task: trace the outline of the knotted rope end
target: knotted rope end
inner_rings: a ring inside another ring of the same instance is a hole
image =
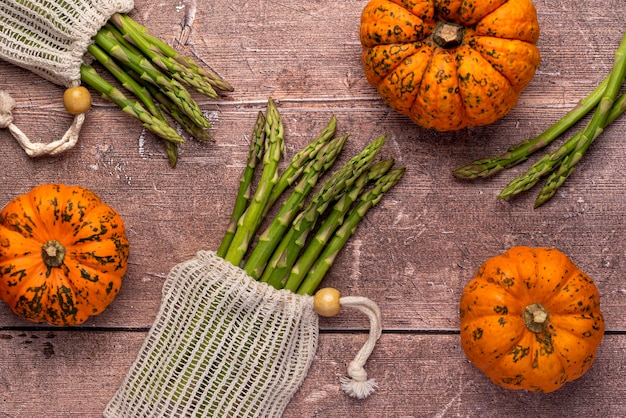
[[[361,400],[366,398],[372,394],[378,385],[375,379],[368,379],[367,374],[363,367],[359,363],[358,361],[352,361],[348,368],[348,376],[344,376],[340,378],[341,388],[345,393],[354,398]]]
[[[317,313],[322,316],[333,316],[337,315],[341,312],[343,307],[350,307],[358,310],[367,316],[370,321],[370,330],[366,341],[353,360],[349,363],[347,373],[349,375],[340,378],[341,387],[345,393],[354,398],[361,399],[366,398],[373,393],[378,385],[374,379],[368,379],[364,366],[372,352],[378,339],[380,338],[382,331],[381,314],[377,305],[371,300],[367,298],[350,296],[346,297],[341,297],[340,293],[337,289],[329,288],[324,288],[316,292],[314,299],[314,307]]]
[[[341,306],[354,308],[365,314],[370,319],[370,331],[367,340],[361,349],[350,363],[347,372],[348,376],[345,376],[340,379],[342,390],[351,397],[359,399],[365,399],[373,393],[378,385],[375,379],[368,379],[364,366],[372,352],[378,339],[380,338],[382,330],[381,315],[380,311],[377,305],[369,299],[362,297],[342,297],[340,300]]]

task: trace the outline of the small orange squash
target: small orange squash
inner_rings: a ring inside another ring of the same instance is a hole
[[[559,250],[547,248],[514,247],[506,252],[487,260],[464,289],[460,303],[460,334],[463,349],[472,363],[485,373],[492,382],[509,389],[524,389],[537,392],[553,392],[568,382],[583,376],[594,361],[596,350],[604,335],[604,322],[600,307],[599,293],[593,281]]]
[[[47,322],[55,325],[68,326],[81,324],[91,316],[99,314],[110,304],[119,291],[126,271],[129,252],[129,245],[122,220],[116,211],[101,201],[99,197],[91,191],[82,187],[57,184],[44,184],[10,201],[0,213],[0,296],[16,315],[34,322]]]
[[[532,79],[540,61],[540,54],[536,46],[539,35],[539,27],[536,10],[531,0],[371,0],[365,7],[361,15],[360,40],[363,47],[362,62],[368,82],[375,87],[389,106],[408,117],[420,126],[441,131],[457,130],[465,127],[490,124],[507,114],[516,104],[520,93]]]

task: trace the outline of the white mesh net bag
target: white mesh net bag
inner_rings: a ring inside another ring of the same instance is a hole
[[[170,272],[164,285],[161,307],[135,361],[120,387],[105,409],[104,416],[109,418],[154,417],[279,417],[303,381],[314,358],[318,341],[318,316],[313,308],[313,296],[301,296],[285,290],[277,290],[246,275],[244,271],[218,257],[213,251],[199,251],[195,258],[177,265]],[[341,305],[355,307],[369,316],[372,327],[368,340],[348,368],[349,378],[342,378],[342,388],[352,396],[362,399],[371,393],[375,385],[374,379],[368,379],[363,366],[380,334],[380,313],[375,305],[366,298],[341,298]]]
[[[56,84],[66,87],[80,86],[80,67],[91,39],[115,12],[126,13],[134,7],[134,0],[0,0],[0,59],[4,60],[33,72]],[[12,110],[16,104],[7,93],[0,90],[0,128],[8,128],[29,155],[56,154],[70,148],[76,143],[84,118],[84,114],[76,115],[71,126],[63,138],[52,143],[32,143],[13,123]]]

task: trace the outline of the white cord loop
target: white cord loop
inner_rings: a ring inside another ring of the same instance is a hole
[[[27,154],[31,157],[37,157],[45,155],[56,155],[72,148],[78,142],[79,134],[85,119],[85,114],[83,113],[76,115],[71,126],[61,139],[48,143],[33,143],[13,122],[12,110],[15,106],[15,101],[6,91],[0,90],[0,128],[8,128],[10,132]]]
[[[382,323],[380,310],[376,304],[368,298],[362,297],[340,297],[340,303],[342,307],[351,307],[359,310],[366,315],[367,315],[370,321],[370,332],[367,340],[354,359],[349,363],[347,372],[348,376],[341,377],[341,386],[345,393],[352,397],[359,399],[363,399],[372,394],[377,386],[375,379],[369,379],[364,367],[376,344],[382,333]]]

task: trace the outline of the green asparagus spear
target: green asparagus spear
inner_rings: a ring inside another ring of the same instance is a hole
[[[270,224],[259,237],[255,247],[244,265],[244,270],[252,277],[256,279],[260,278],[268,261],[281,238],[303,206],[305,200],[320,178],[334,163],[349,135],[344,135],[333,140],[325,145],[318,153],[315,159],[309,162],[305,168],[301,179],[289,196],[283,203],[279,211]]]
[[[289,272],[305,244],[309,233],[314,228],[317,221],[331,203],[339,198],[358,178],[369,166],[386,140],[386,136],[381,136],[370,144],[358,155],[354,157],[332,175],[330,179],[325,182],[321,190],[313,196],[307,208],[297,216],[292,225],[275,250],[260,280],[266,282],[278,289],[283,288]]]
[[[580,140],[583,132],[579,131],[555,151],[545,155],[535,163],[523,174],[511,181],[499,194],[498,198],[503,199],[511,197],[531,188],[542,178],[546,176],[555,169],[555,168],[569,153],[573,152]],[[626,110],[626,94],[620,97],[611,110],[607,121],[607,125],[611,123]]]
[[[456,177],[466,179],[487,177],[525,160],[534,152],[546,146],[562,134],[593,109],[596,109],[591,119],[583,129],[575,134],[555,151],[545,155],[529,168],[526,172],[509,183],[497,197],[501,199],[510,197],[529,189],[544,177],[548,176],[545,186],[540,192],[534,204],[535,209],[550,199],[573,171],[588,149],[606,127],[624,112],[624,95],[616,99],[623,84],[626,72],[626,32],[615,54],[615,61],[611,72],[592,93],[580,101],[576,107],[540,135],[510,148],[507,152],[498,157],[478,160],[453,172]]]
[[[322,147],[334,136],[336,129],[336,119],[333,115],[328,124],[319,134],[315,140],[314,140],[293,157],[289,165],[285,168],[273,190],[268,202],[264,216],[265,217],[268,211],[279,198],[287,187],[289,187],[297,181],[307,163],[313,159]]]
[[[167,141],[163,144],[165,144],[165,149],[168,160],[168,162],[171,168],[175,168],[177,164],[179,155],[179,149],[178,144],[168,141]]]
[[[542,178],[557,170],[547,185],[547,189],[541,192],[535,203],[536,208],[553,196],[556,190],[573,170],[577,162],[581,159],[588,148],[606,126],[621,114],[620,106],[614,106],[615,99],[623,82],[626,71],[626,60],[624,56],[626,49],[626,33],[615,55],[616,59],[606,87],[601,99],[591,120],[584,129],[576,134],[554,152],[546,155],[534,164],[523,174],[512,181],[503,189],[497,198],[508,198],[532,187]]]
[[[184,142],[178,133],[167,124],[152,115],[140,104],[127,98],[124,94],[101,77],[97,73],[93,67],[85,65],[81,65],[81,77],[83,81],[104,96],[115,103],[125,112],[140,120],[145,128],[153,132],[160,137],[168,141],[179,143]]]
[[[106,28],[101,28],[94,37],[95,43],[121,63],[137,73],[142,79],[155,85],[175,103],[183,113],[187,115],[199,126],[209,128],[210,124],[204,117],[201,110],[198,105],[185,88],[179,82],[168,77],[156,68],[143,56],[137,54],[125,47],[117,40],[112,32]]]
[[[308,273],[296,293],[312,295],[318,287],[323,278],[333,263],[338,253],[355,231],[357,226],[369,209],[376,205],[382,198],[383,194],[397,183],[405,172],[405,168],[398,168],[391,171],[377,181],[376,185],[370,190],[363,194],[358,205],[351,210],[343,224],[336,232]]]
[[[178,108],[172,103],[172,101],[155,86],[149,83],[144,84],[144,86],[150,93],[154,99],[158,102],[162,111],[169,115],[189,134],[195,138],[202,141],[209,141],[213,140],[210,132],[207,128],[196,125],[188,116],[180,112]],[[131,76],[136,76],[135,72],[130,72]]]
[[[130,92],[136,96],[151,114],[167,123],[166,119],[156,105],[150,93],[145,87],[141,85],[120,67],[114,62],[115,61],[99,47],[92,43],[88,48],[88,52],[92,54],[96,59],[99,62]]]
[[[524,161],[532,154],[548,145],[571,127],[583,117],[596,107],[608,82],[608,76],[602,82],[594,91],[580,101],[576,107],[569,112],[562,118],[536,137],[524,141],[510,148],[500,156],[478,160],[458,169],[453,172],[454,176],[461,179],[468,179],[483,178],[491,176]]]
[[[346,193],[336,202],[328,216],[324,220],[292,268],[287,279],[284,289],[296,292],[302,281],[325,246],[333,235],[336,229],[340,227],[344,220],[346,214],[368,183],[375,182],[383,176],[390,170],[394,163],[394,159],[387,159],[372,165],[368,171],[361,174],[350,190]]]
[[[229,224],[217,252],[218,256],[224,258],[226,255],[236,231],[238,220],[245,211],[251,195],[251,185],[256,168],[263,154],[263,145],[265,141],[265,115],[260,111],[257,116],[257,120],[253,132],[248,155],[247,164],[240,178],[240,185]]]
[[[211,98],[218,98],[217,93],[211,84],[207,83],[197,74],[174,60],[155,51],[141,32],[133,24],[124,24],[125,18],[119,14],[115,14],[109,21],[120,33],[127,41],[131,43],[157,67],[162,71],[178,81],[187,85],[196,91]]]
[[[274,102],[270,97],[267,108],[265,129],[266,133],[263,161],[264,167],[254,196],[245,212],[239,219],[236,231],[228,251],[224,259],[239,267],[254,235],[259,228],[266,205],[271,193],[272,189],[278,180],[278,166],[284,150],[283,138],[284,134],[282,121]]]
[[[187,116],[181,113],[166,95],[154,85],[146,82],[134,71],[125,71],[107,54],[100,47],[95,44],[91,44],[87,49],[108,71],[118,79],[124,87],[132,93],[140,100],[150,113],[167,123],[162,111],[168,113],[186,131],[193,136],[199,139],[210,139],[210,135],[205,127],[198,126]],[[167,154],[169,163],[172,168],[176,166],[179,152],[178,145],[169,144],[165,144]],[[121,35],[116,34],[116,29],[112,27],[111,32],[121,44],[128,48],[135,53],[141,53],[133,48],[134,47],[126,42]],[[159,108],[154,101],[155,98],[161,105]],[[112,26],[108,24],[104,26],[108,28]]]
[[[145,84],[141,84],[130,74],[126,72],[107,54],[96,44],[91,44],[87,49],[92,56],[99,62],[130,92],[134,94],[154,117],[160,119],[167,124],[168,122],[161,110],[154,102],[153,93],[160,94],[162,93],[149,83]],[[180,137],[180,141],[174,143],[167,140],[165,144],[165,150],[170,167],[175,168],[178,161],[178,144],[184,142],[184,138]]]
[[[538,207],[548,201],[556,192],[560,186],[574,170],[576,165],[582,158],[585,154],[590,146],[601,133],[607,125],[609,120],[610,114],[620,90],[626,76],[626,32],[621,43],[615,54],[615,60],[614,65],[609,77],[609,81],[607,86],[592,118],[583,131],[573,151],[564,158],[559,165],[558,169],[551,174],[543,188],[536,199],[534,207]]]
[[[212,85],[216,89],[222,91],[233,91],[233,87],[224,79],[212,70],[201,67],[190,58],[181,54],[166,43],[150,34],[146,28],[135,21],[129,16],[124,14],[118,15],[114,14],[111,19],[114,22],[119,22],[123,25],[132,26],[136,31],[140,32],[152,51],[159,53],[178,62],[180,64],[185,66],[199,76]]]

